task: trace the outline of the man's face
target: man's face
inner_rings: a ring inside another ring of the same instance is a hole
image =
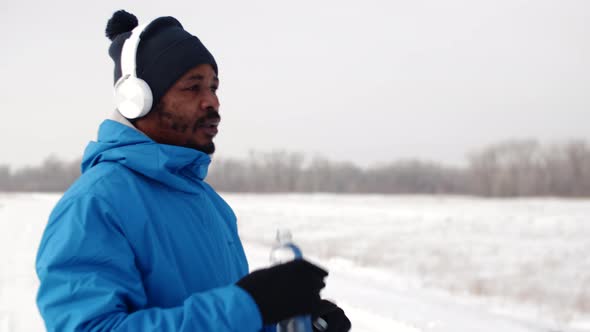
[[[159,143],[186,147],[195,149],[211,155],[215,150],[213,139],[218,131],[217,127],[220,121],[218,110],[220,105],[216,93],[219,81],[211,65],[203,64],[188,71],[171,87],[161,99],[145,117],[135,120],[134,125],[149,137]]]

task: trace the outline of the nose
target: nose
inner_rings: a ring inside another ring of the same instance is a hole
[[[216,94],[212,92],[210,92],[204,95],[200,103],[200,108],[204,110],[210,108],[212,108],[219,112],[219,110],[220,105],[219,100]]]

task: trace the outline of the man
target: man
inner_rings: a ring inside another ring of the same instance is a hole
[[[351,326],[343,311],[334,304],[319,298],[327,272],[312,264],[302,260],[248,273],[248,265],[237,231],[236,218],[231,209],[204,180],[215,146],[213,142],[220,119],[216,91],[219,83],[217,65],[213,57],[198,38],[186,32],[178,21],[171,17],[162,17],[139,29],[136,17],[124,11],[117,11],[107,24],[107,35],[112,41],[109,52],[115,63],[116,93],[119,97],[118,111],[100,126],[97,141],[87,145],[82,164],[83,175],[67,191],[51,213],[37,256],[36,268],[40,281],[37,302],[48,331],[250,331],[271,330],[277,322],[298,315],[310,314],[321,323],[320,330],[347,331]],[[125,87],[135,79],[144,80],[146,87],[131,86]]]

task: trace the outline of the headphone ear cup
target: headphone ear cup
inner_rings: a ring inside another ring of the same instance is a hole
[[[147,115],[151,109],[153,101],[153,98],[151,90],[148,84],[143,80],[133,76],[127,75],[120,78],[115,85],[115,103],[120,113],[127,119],[135,119]]]

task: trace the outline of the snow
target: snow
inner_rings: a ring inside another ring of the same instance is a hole
[[[441,196],[311,195],[286,195],[223,194],[238,215],[240,232],[252,269],[266,266],[277,227],[290,229],[295,240],[309,259],[327,268],[330,272],[323,295],[342,306],[353,323],[353,331],[399,331],[403,332],[498,331],[590,331],[590,207],[590,200],[532,199],[507,200]],[[55,194],[0,194],[0,331],[42,331],[44,326],[34,303],[38,283],[34,271],[34,260],[39,241],[49,213],[61,195]]]

